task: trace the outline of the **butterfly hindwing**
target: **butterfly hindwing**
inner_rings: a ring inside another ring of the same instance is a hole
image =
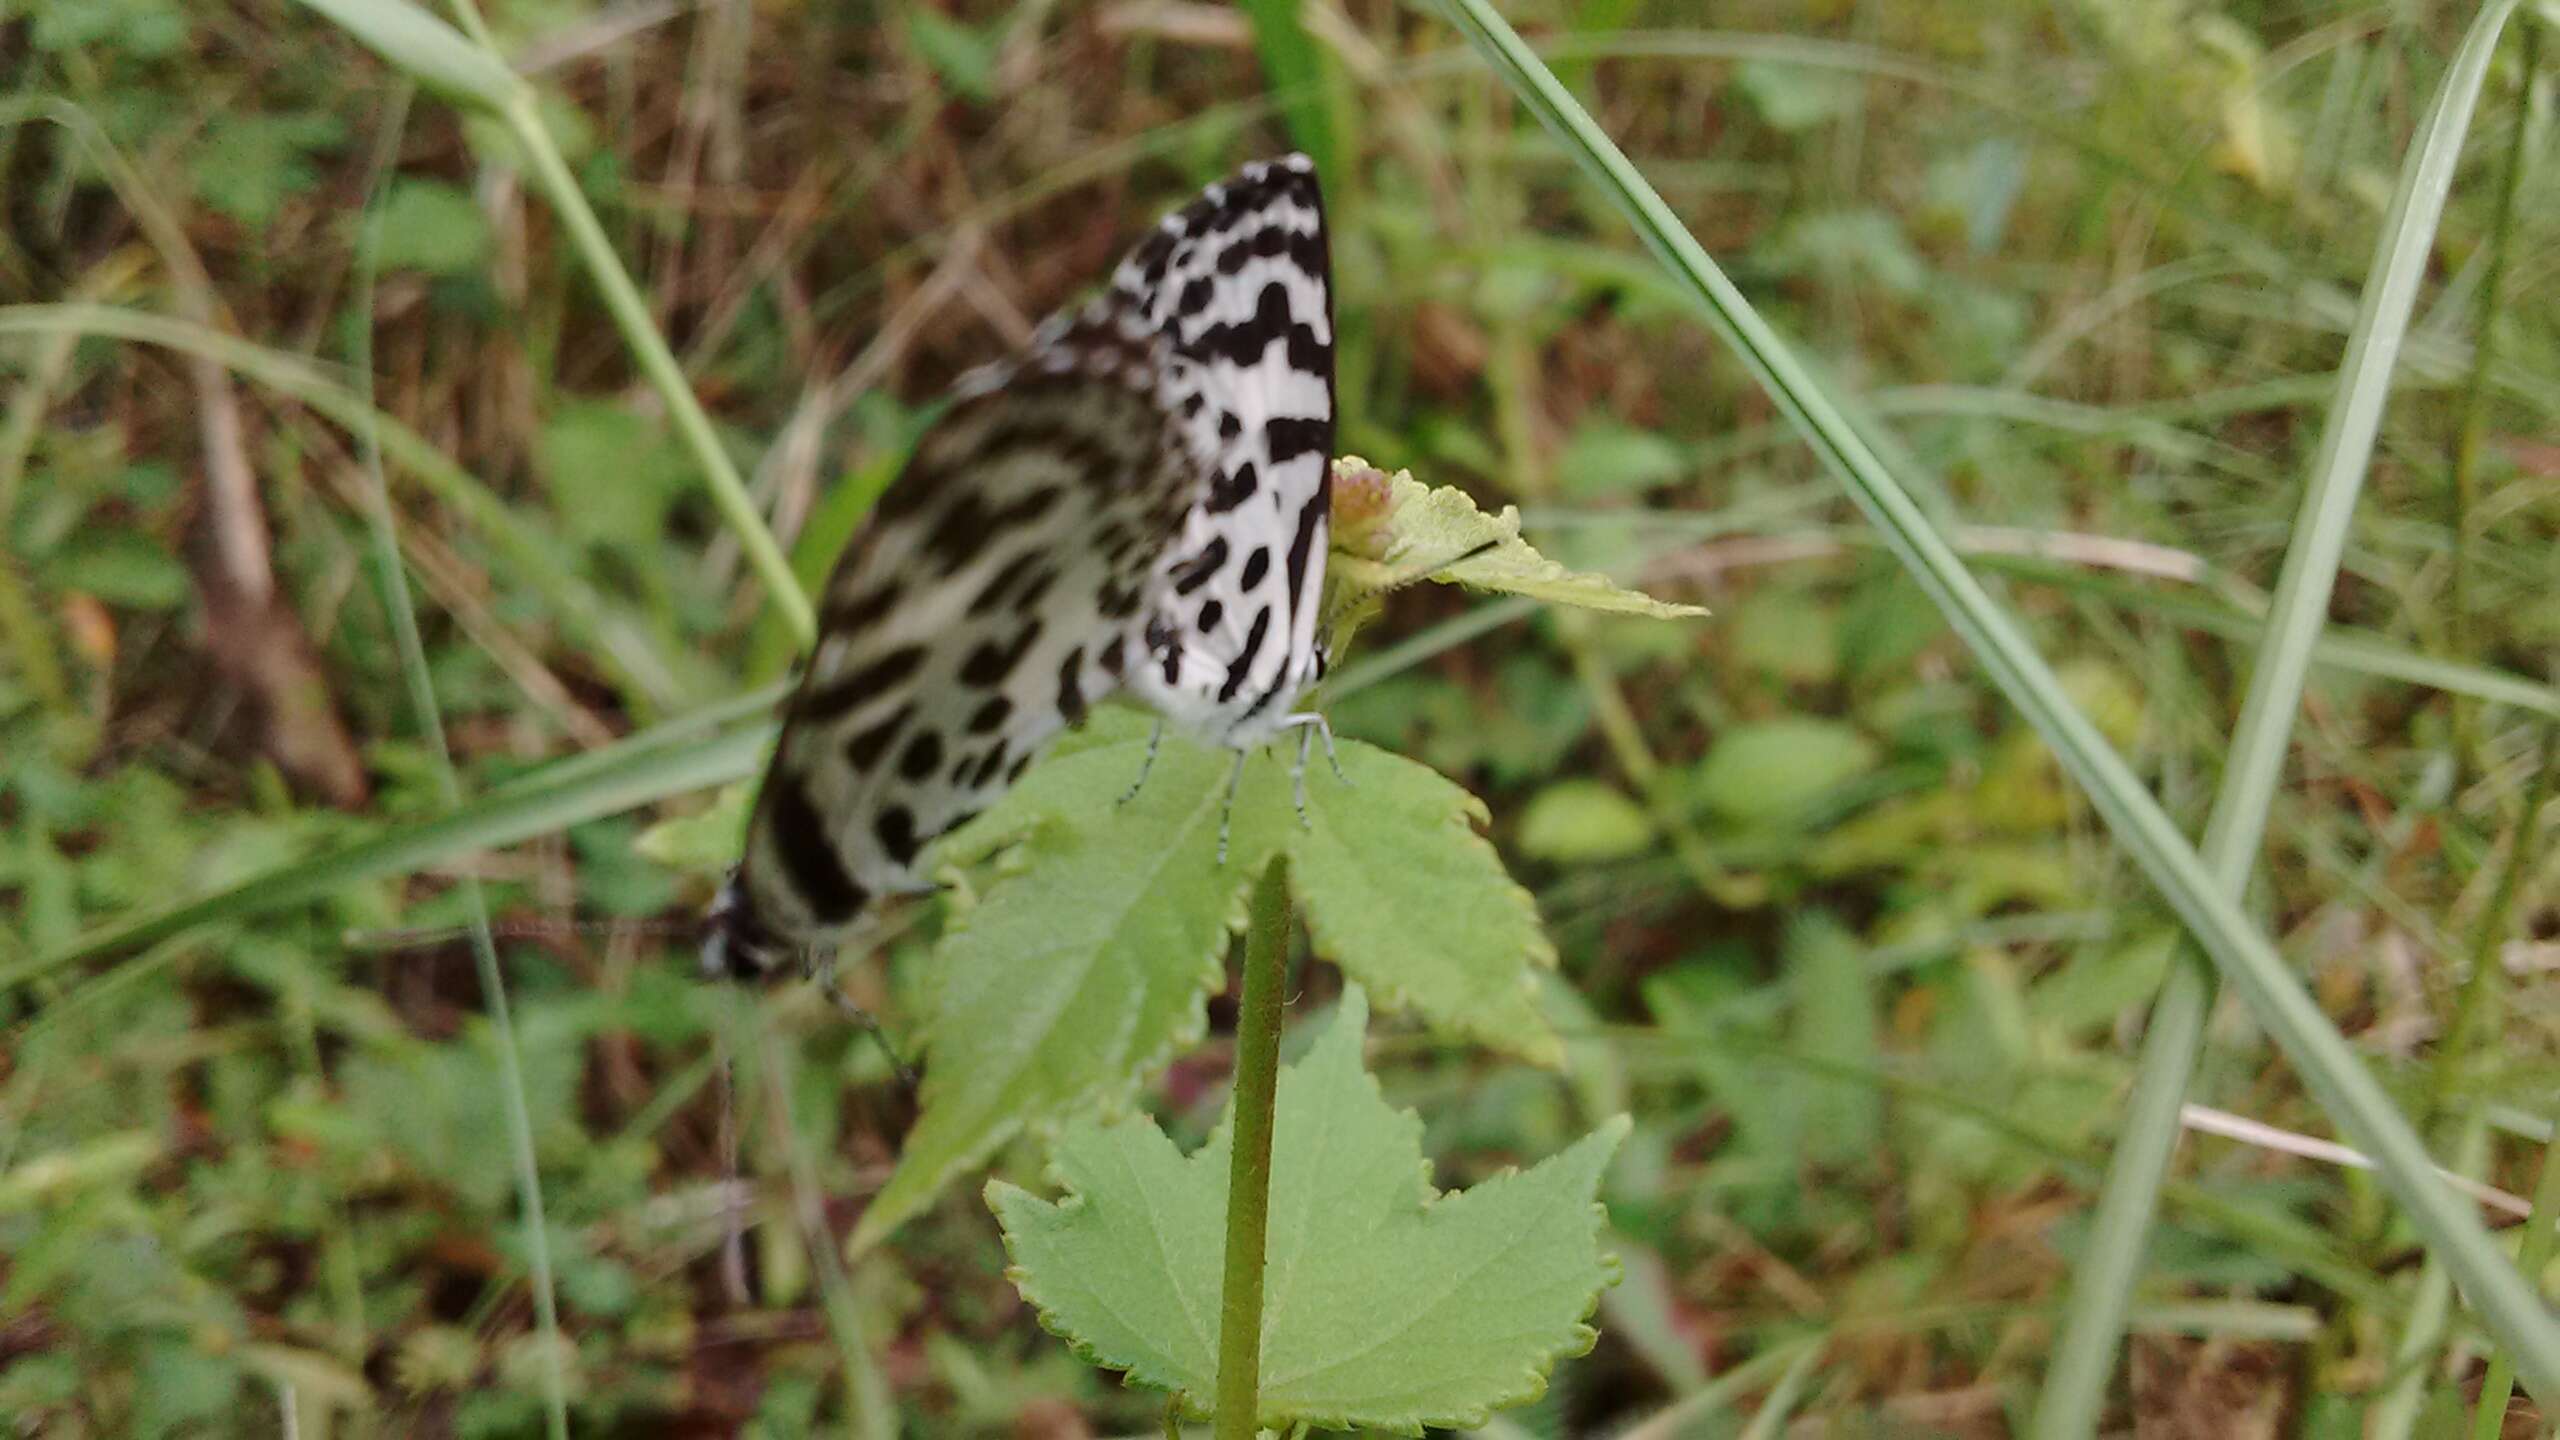
[[[1311,166],[1293,157],[1249,167],[1167,220],[1121,267],[1104,296],[1045,322],[1024,354],[971,373],[847,547],[821,598],[818,641],[794,695],[750,824],[743,861],[715,907],[706,970],[761,976],[849,935],[879,896],[926,888],[918,863],[931,841],[993,802],[1058,730],[1125,685],[1187,730],[1240,747],[1263,737],[1313,675],[1314,596],[1321,586],[1333,392],[1322,217]]]
[[[1198,488],[1196,471],[1160,406],[1156,345],[1124,335],[1116,312],[1103,306],[1013,366],[1001,384],[960,400],[930,431],[841,559],[822,596],[820,639],[793,699],[751,823],[728,928],[739,933],[723,968],[767,970],[790,948],[832,940],[878,896],[924,888],[916,863],[924,846],[992,801],[1057,731],[1115,688],[1130,651],[1110,638],[1130,629]]]

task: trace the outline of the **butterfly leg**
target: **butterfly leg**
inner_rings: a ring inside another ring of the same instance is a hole
[[[900,1087],[910,1097],[916,1092],[918,1079],[877,1018],[859,1005],[840,988],[837,977],[838,952],[835,948],[812,949],[806,967],[809,977],[844,1018],[865,1034],[887,1060]]]
[[[1312,727],[1302,726],[1300,741],[1291,771],[1294,806],[1302,829],[1313,829],[1308,813],[1305,774],[1314,738]]]
[[[1236,754],[1227,786],[1222,809],[1216,862],[1222,867],[1228,856],[1233,807],[1247,758],[1247,752],[1239,750]]]
[[[1163,720],[1158,720],[1152,729],[1145,754],[1137,776],[1131,785],[1114,804],[1124,806],[1139,794],[1155,762],[1165,727]]]

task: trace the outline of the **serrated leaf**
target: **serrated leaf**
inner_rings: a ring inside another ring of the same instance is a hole
[[[1488,516],[1463,490],[1426,485],[1402,470],[1385,479],[1387,493],[1383,518],[1343,537],[1330,562],[1333,575],[1349,593],[1414,578],[1415,565],[1434,566],[1422,578],[1604,612],[1666,618],[1705,616],[1704,608],[1667,602],[1619,586],[1603,576],[1571,570],[1539,553],[1520,537],[1521,522],[1516,506]],[[1379,471],[1354,456],[1336,461],[1336,483],[1374,489]]]
[[[1358,986],[1348,987],[1334,1022],[1278,1081],[1266,1262],[1260,1425],[1366,1426],[1404,1433],[1482,1425],[1493,1410],[1539,1397],[1556,1360],[1587,1351],[1596,1335],[1585,1322],[1618,1268],[1602,1250],[1598,1180],[1629,1125],[1623,1114],[1527,1172],[1500,1175],[1459,1194],[1439,1194],[1428,1183],[1418,1116],[1390,1107],[1360,1062],[1368,1006]],[[1009,1274],[1049,1327],[1094,1362],[1176,1395],[1191,1414],[1204,1415],[1215,1388],[1230,1126],[1188,1158],[1147,1118],[1071,1126],[1052,1159],[1067,1196],[1054,1203],[998,1181],[986,1187],[1015,1264]]]
[[[1341,745],[1342,781],[1317,757],[1309,768],[1307,824],[1296,819],[1287,756],[1274,749],[1250,757],[1236,795],[1226,862],[1217,860],[1218,830],[1233,755],[1167,736],[1142,791],[1125,806],[1118,802],[1141,768],[1149,725],[1137,716],[1106,708],[987,813],[944,843],[942,862],[960,868],[1004,855],[978,900],[955,894],[952,921],[936,954],[921,1113],[893,1174],[855,1229],[854,1248],[868,1248],[925,1205],[939,1188],[1029,1126],[1044,1128],[1097,1105],[1113,1105],[1205,1031],[1204,999],[1222,984],[1228,936],[1242,925],[1246,890],[1276,850],[1289,854],[1291,889],[1320,954],[1431,1025],[1551,1066],[1562,1048],[1536,1006],[1533,967],[1555,963],[1529,897],[1508,879],[1492,846],[1473,829],[1483,812],[1471,795],[1423,767],[1355,742]]]

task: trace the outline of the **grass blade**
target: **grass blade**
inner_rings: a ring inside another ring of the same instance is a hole
[[[1325,60],[1301,21],[1299,0],[1239,0],[1249,20],[1269,90],[1281,104],[1293,144],[1315,161],[1319,174],[1332,184],[1342,183],[1329,104],[1333,90],[1326,82]]]
[[[535,180],[561,220],[645,376],[665,402],[681,437],[702,468],[716,504],[803,647],[815,636],[814,612],[670,348],[652,323],[646,306],[539,115],[536,94],[510,71],[497,53],[403,0],[301,0],[304,4],[336,22],[404,72],[450,96],[493,112],[506,124]]]
[[[304,0],[305,4],[338,25],[399,70],[445,98],[494,111],[504,110],[526,87],[500,58],[474,45],[458,31],[419,6],[400,0]]]
[[[2533,1390],[2560,1399],[2560,1329],[2467,1205],[2436,1177],[2425,1147],[2362,1062],[2134,774],[2066,695],[2054,673],[1801,365],[1631,164],[1486,0],[1442,0],[1443,9],[1628,217],[1649,249],[1690,291],[1706,318],[1873,523],[2005,695],[2035,726],[2112,832],[2296,1065],[2309,1088],[2337,1124],[2376,1158],[2386,1182],[2432,1250],[2444,1259]]]
[[[310,901],[345,887],[386,876],[407,874],[458,856],[496,848],[678,795],[745,778],[759,766],[771,741],[772,726],[756,725],[670,746],[644,735],[539,772],[430,821],[399,827],[369,841],[263,872],[214,893],[94,931],[66,947],[0,972],[0,988],[23,984],[77,964],[127,952],[204,926],[246,919]]]
[[[2474,21],[2411,147],[2371,265],[2307,486],[2202,846],[2203,862],[2224,894],[2237,901],[2252,874],[2352,517],[2390,393],[2391,379],[2487,65],[2515,0],[2492,0]],[[2190,955],[2174,966],[2155,1006],[2118,1143],[2030,1433],[2042,1437],[2084,1436],[2096,1430],[2140,1273],[2159,1192],[2180,1131],[2178,1116],[2201,1044],[2215,986],[2210,973]]]

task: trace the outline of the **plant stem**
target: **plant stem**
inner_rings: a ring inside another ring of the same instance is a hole
[[[1274,857],[1257,883],[1250,912],[1237,1032],[1237,1048],[1214,1439],[1256,1440],[1264,1267],[1284,971],[1291,920],[1283,857]]]
[[[678,431],[704,471],[713,498],[803,649],[815,639],[814,610],[711,424],[680,365],[651,320],[649,310],[540,119],[531,92],[526,92],[507,104],[502,114],[533,172],[578,249],[590,275],[646,376],[664,399]]]

